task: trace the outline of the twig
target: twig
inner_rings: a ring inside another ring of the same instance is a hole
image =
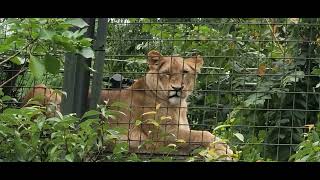
[[[266,19],[268,26],[272,33],[273,39],[273,41],[276,45],[277,43],[278,48],[279,47],[283,54],[285,53],[284,49],[281,45],[281,43],[280,45],[276,36],[275,37],[275,32],[274,32],[272,27],[268,19],[266,17],[265,21]]]
[[[13,79],[15,78],[20,74],[26,70],[27,68],[23,69],[19,69],[21,70],[16,74],[0,85],[0,87],[2,87]]]
[[[36,39],[30,42],[19,51],[13,55],[4,60],[0,62],[0,66],[1,65],[10,60],[18,55],[25,49],[30,45],[36,41]]]

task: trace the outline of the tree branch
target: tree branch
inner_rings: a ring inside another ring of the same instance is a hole
[[[20,71],[16,74],[0,85],[0,89],[2,87],[13,79],[15,78],[20,74],[26,70],[28,68],[23,68],[25,69],[20,69]]]
[[[4,60],[0,62],[0,66],[6,62],[10,60],[18,55],[25,49],[36,41],[38,39],[34,39],[36,40],[31,41],[20,50],[11,56]]]
[[[268,19],[266,17],[265,21],[266,19],[269,28],[272,34],[273,38],[273,42],[279,47],[283,54],[285,53],[284,49],[280,43],[277,41],[279,41],[276,36],[274,31]]]

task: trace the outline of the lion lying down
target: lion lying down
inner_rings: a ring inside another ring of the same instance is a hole
[[[179,153],[184,154],[190,153],[194,149],[200,146],[215,149],[216,154],[221,155],[233,155],[232,150],[224,143],[215,143],[220,140],[208,131],[191,130],[187,118],[187,104],[186,100],[193,90],[197,74],[200,70],[203,64],[203,60],[200,56],[184,59],[180,57],[162,56],[158,51],[150,51],[148,54],[148,60],[149,70],[145,77],[140,78],[130,87],[126,89],[116,90],[102,90],[100,98],[100,102],[107,101],[111,103],[119,101],[127,103],[131,110],[121,110],[126,115],[119,115],[116,120],[110,118],[110,124],[114,127],[123,127],[128,129],[128,135],[122,138],[129,142],[129,147],[132,152],[141,151],[155,152],[158,147],[178,142],[178,149]],[[41,84],[34,87],[24,98],[24,102],[37,95],[45,95],[45,99],[42,103],[47,103],[52,102],[56,104],[61,104],[61,97],[52,90]],[[138,147],[147,139],[152,140],[156,144]],[[138,119],[142,123],[136,127],[135,123]],[[155,120],[159,120],[157,125],[151,123]],[[224,158],[229,160],[231,158]]]

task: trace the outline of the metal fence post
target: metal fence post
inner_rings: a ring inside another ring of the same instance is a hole
[[[63,96],[62,101],[62,113],[65,114],[72,113],[76,113],[79,117],[87,110],[88,106],[88,94],[90,82],[90,72],[88,67],[91,67],[91,60],[83,57],[79,55],[68,53],[65,57],[65,69],[64,74],[63,91],[67,92],[67,97]],[[94,38],[95,26],[95,18],[84,18],[84,20],[89,26],[85,36],[90,38]]]
[[[99,18],[98,21],[98,26],[97,30],[96,41],[94,46],[95,54],[95,59],[93,68],[97,71],[93,74],[92,86],[91,88],[90,109],[95,109],[97,105],[99,102],[100,95],[102,84],[103,75],[103,71],[105,55],[105,51],[107,28],[107,18]]]

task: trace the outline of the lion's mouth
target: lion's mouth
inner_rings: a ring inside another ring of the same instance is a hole
[[[181,97],[176,94],[168,97],[170,98],[168,99],[176,97],[178,98]]]
[[[169,99],[172,98],[181,98],[181,92],[179,91],[170,91],[169,95]]]

